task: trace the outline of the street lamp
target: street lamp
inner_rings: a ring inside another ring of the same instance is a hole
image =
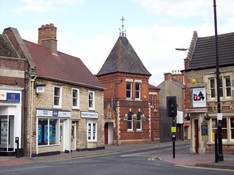
[[[217,93],[217,120],[218,130],[217,128],[218,149],[216,148],[215,150],[219,151],[214,154],[217,154],[217,161],[223,161],[223,157],[222,142],[222,116],[220,104],[220,91],[219,86],[220,88],[220,84],[219,73],[220,75],[219,68],[219,61],[218,44],[217,26],[216,5],[216,0],[213,0],[214,14],[214,19],[215,37],[216,55],[216,71]],[[217,147],[217,144],[214,146]]]
[[[186,51],[190,49],[186,48],[175,48],[175,50],[180,51]]]

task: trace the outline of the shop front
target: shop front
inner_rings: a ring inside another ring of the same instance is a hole
[[[69,152],[71,148],[71,128],[70,123],[71,113],[70,111],[66,111],[49,109],[37,109],[36,114],[36,145],[36,155],[51,154],[58,154],[61,152]]]
[[[22,108],[21,91],[4,90],[0,90],[0,155],[8,156],[12,156],[15,155],[15,152],[18,147],[20,154],[23,154],[21,139],[22,139],[21,134],[21,128],[22,112]]]

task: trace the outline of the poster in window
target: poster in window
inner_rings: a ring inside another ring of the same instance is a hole
[[[41,143],[42,141],[42,125],[38,125],[38,143]]]
[[[194,88],[193,91],[193,107],[206,107],[206,92],[205,88]]]
[[[48,133],[49,135],[49,141],[51,142],[53,139],[53,133],[52,135],[53,131],[52,133],[53,128],[52,125],[49,125],[49,133],[48,130],[48,125],[43,126],[46,128],[44,128],[45,134],[45,138],[44,139],[47,144],[48,142]]]
[[[1,124],[1,138],[0,143],[3,144],[7,144],[8,130],[8,126],[7,121],[3,121],[2,119]]]

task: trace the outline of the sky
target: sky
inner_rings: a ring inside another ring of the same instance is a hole
[[[214,29],[214,13],[213,0],[7,0],[0,0],[0,32],[2,33],[5,28],[12,27],[16,28],[23,39],[37,43],[38,39],[38,28],[43,25],[53,23],[57,28],[58,51],[63,52],[80,58],[93,74],[97,74],[111,51],[119,36],[119,30],[122,26],[121,18],[125,18],[124,25],[126,32],[126,37],[147,69],[152,75],[149,82],[157,87],[164,79],[164,73],[168,73],[174,70],[184,70],[184,60],[187,55],[187,51],[178,51],[174,48],[189,48],[194,30],[198,32],[198,37],[211,36],[215,34]],[[217,20],[217,24],[218,34],[234,32],[234,0],[216,0]]]

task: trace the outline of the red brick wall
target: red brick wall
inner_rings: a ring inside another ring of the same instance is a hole
[[[116,99],[114,100],[119,101],[120,117],[120,137],[119,137],[121,144],[126,144],[143,143],[152,141],[159,140],[159,94],[157,96],[157,110],[152,109],[149,115],[149,83],[148,85],[149,76],[121,73],[113,73],[115,74],[110,74],[102,76],[97,77],[105,89],[104,93],[105,105],[106,108],[108,104],[111,104],[111,100]],[[132,99],[126,99],[126,79],[130,79],[133,80],[132,95]],[[142,131],[136,131],[136,114],[140,111],[144,116],[142,124]],[[135,80],[141,80],[141,100],[135,100]],[[133,120],[133,131],[128,131],[127,124],[127,120],[126,116],[130,110],[135,116]],[[114,141],[118,140],[117,139],[117,129],[115,126],[114,131]],[[151,114],[151,126],[149,126],[150,121],[148,120]],[[154,92],[159,93],[159,89],[155,89]],[[151,131],[151,137],[149,136]],[[117,126],[117,122],[115,120],[116,124]]]

